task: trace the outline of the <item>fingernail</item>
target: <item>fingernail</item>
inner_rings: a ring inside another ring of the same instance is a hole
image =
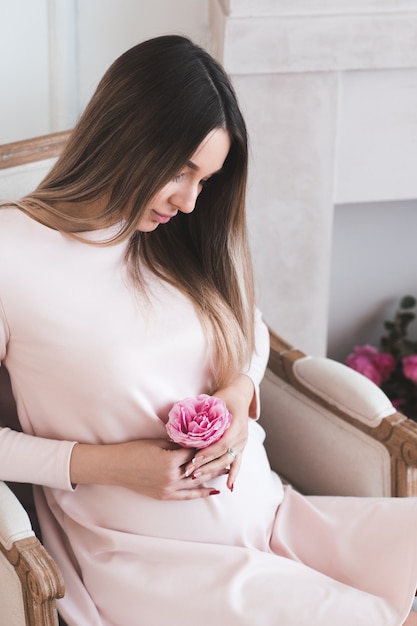
[[[234,483],[232,483],[229,488],[231,493],[232,491],[233,493],[234,487]]]
[[[210,491],[209,495],[217,495],[221,493],[219,490],[216,490],[214,489]]]
[[[198,471],[196,472],[194,472],[192,476],[192,480],[194,480],[201,476],[202,472]]]

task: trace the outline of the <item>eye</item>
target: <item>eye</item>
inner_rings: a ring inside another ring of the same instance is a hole
[[[208,177],[210,178],[202,179],[199,182],[199,186],[203,189],[211,182],[212,178],[213,177]]]
[[[173,182],[178,183],[183,179],[184,175],[182,172],[181,174],[175,175],[173,178]]]
[[[202,189],[213,183],[218,177],[221,173],[220,169],[219,171],[214,173],[206,178],[199,181],[199,184],[201,188]]]

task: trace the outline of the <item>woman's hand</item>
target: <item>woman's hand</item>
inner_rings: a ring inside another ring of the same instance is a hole
[[[147,439],[116,444],[99,445],[87,444],[76,444],[73,449],[70,467],[70,476],[72,484],[96,484],[121,486],[154,498],[164,500],[185,500],[205,497],[219,493],[204,484],[209,480],[227,474],[227,486],[232,491],[241,463],[241,457],[247,441],[249,408],[254,398],[254,385],[249,377],[241,375],[228,386],[216,391],[215,395],[223,400],[232,415],[232,423],[223,436],[215,443],[201,450],[182,448],[164,439]]]
[[[72,484],[97,484],[112,485],[124,487],[156,499],[165,500],[185,500],[206,497],[219,492],[202,484],[190,475],[185,474],[185,465],[190,462],[195,453],[194,449],[181,448],[165,439],[148,439],[108,445],[98,445],[76,444],[73,450],[70,471]],[[224,467],[212,470],[212,477],[219,476],[225,474]]]
[[[230,426],[219,440],[206,448],[197,451],[194,457],[185,466],[186,474],[191,475],[198,484],[202,483],[223,473],[228,473],[227,486],[232,492],[240,468],[242,454],[246,445],[248,434],[248,423],[249,409],[254,399],[254,386],[252,380],[247,376],[242,374],[226,387],[217,390],[213,395],[223,400],[232,416],[232,421]]]

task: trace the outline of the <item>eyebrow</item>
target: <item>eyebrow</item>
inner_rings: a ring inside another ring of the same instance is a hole
[[[196,164],[193,162],[189,160],[187,160],[185,164],[186,166],[195,171],[199,171],[200,169],[200,167]],[[222,168],[219,169],[211,174],[212,175],[218,174],[222,172]]]

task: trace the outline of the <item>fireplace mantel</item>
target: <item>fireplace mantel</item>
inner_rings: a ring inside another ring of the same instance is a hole
[[[415,172],[417,151],[417,0],[368,0],[353,2],[341,0],[210,0],[213,53],[222,61],[233,80],[247,121],[251,144],[251,169],[248,199],[248,218],[259,290],[259,298],[266,320],[290,341],[312,354],[326,354],[333,211],[336,204],[417,198],[417,179]]]

